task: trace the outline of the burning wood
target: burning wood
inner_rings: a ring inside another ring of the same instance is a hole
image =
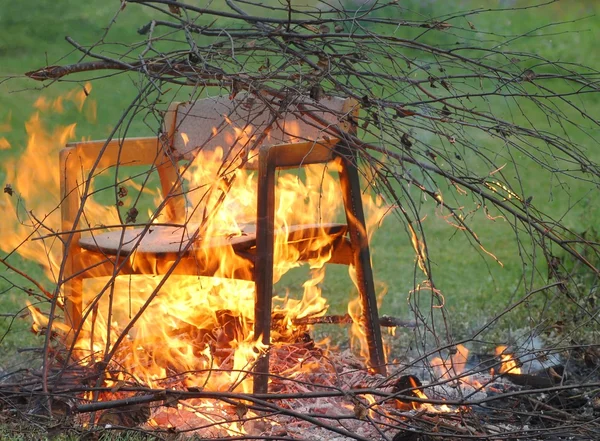
[[[331,324],[351,324],[355,321],[349,313],[344,315],[333,315],[317,317],[306,317],[293,319],[292,324],[297,325]],[[379,322],[379,325],[383,327],[396,327],[413,328],[417,326],[415,322],[404,320],[398,318],[385,315],[381,315]]]
[[[383,427],[417,421],[422,429],[431,431],[440,426],[447,433],[462,435],[481,432],[468,422],[477,408],[501,400],[503,394],[515,392],[514,385],[547,389],[557,386],[557,377],[550,375],[519,374],[519,359],[504,346],[497,347],[491,372],[470,375],[467,368],[470,351],[460,344],[444,358],[434,358],[429,361],[437,375],[424,381],[412,373],[393,381],[368,375],[363,362],[345,354],[335,354],[312,340],[309,331],[311,326],[321,324],[356,324],[356,314],[326,315],[326,301],[321,297],[319,288],[324,272],[316,269],[305,284],[302,300],[275,299],[277,307],[272,316],[273,330],[272,347],[255,347],[251,334],[254,320],[250,312],[254,300],[253,287],[244,280],[172,277],[146,308],[146,314],[134,322],[130,319],[146,305],[154,290],[152,277],[111,280],[107,286],[114,294],[111,313],[106,294],[85,299],[90,312],[72,346],[78,369],[57,370],[55,387],[58,392],[81,390],[75,396],[84,398],[85,404],[69,407],[69,412],[81,415],[80,422],[87,421],[87,412],[96,412],[94,422],[98,425],[186,430],[193,429],[207,436],[239,436],[246,434],[293,436],[310,427],[356,439],[376,439]],[[271,396],[250,397],[252,366],[260,351],[271,353]],[[243,223],[215,216],[215,224],[204,230],[223,238],[237,227],[239,236],[245,234]],[[281,191],[293,203],[297,193],[317,194],[313,186],[301,187],[296,177],[282,176]],[[296,265],[293,254],[298,251],[282,242],[279,246],[277,277]],[[219,202],[231,211],[246,204],[248,187],[254,185],[242,175],[236,178],[242,194],[231,202]],[[220,263],[222,270],[244,272],[248,261],[226,253]],[[379,326],[413,328],[417,324],[388,316],[381,316]],[[199,178],[193,165],[188,172],[197,189],[205,188],[210,180],[207,169]],[[529,397],[528,405],[544,408],[552,415],[561,415],[562,410],[542,400]],[[48,318],[37,309],[30,307],[37,332],[48,327]],[[30,405],[17,387],[2,396],[10,402]],[[319,187],[332,185],[321,171],[309,171],[309,177]],[[52,329],[61,338],[74,330],[55,320]],[[316,205],[297,210],[292,203],[288,211],[320,212]],[[106,293],[105,280],[90,288],[91,292]],[[120,190],[119,197],[127,205],[132,192]],[[70,361],[57,349],[54,357],[66,364]],[[501,433],[501,427],[487,425],[488,433]],[[139,260],[132,264],[153,266],[156,262]],[[111,346],[126,329],[126,337],[116,346]],[[315,254],[315,264],[331,256]],[[344,428],[327,422],[344,421]]]
[[[28,144],[20,159],[2,159],[7,181],[2,184],[8,221],[3,218],[2,264],[29,281],[49,304],[46,309],[28,305],[35,332],[46,335],[41,371],[31,368],[0,385],[1,408],[66,417],[74,413],[79,424],[195,432],[201,437],[315,439],[345,438],[411,440],[444,438],[531,439],[548,432],[559,418],[575,427],[599,418],[598,384],[579,389],[556,364],[528,370],[525,351],[500,346],[477,365],[465,345],[455,345],[444,295],[434,280],[435,246],[425,237],[434,216],[465,235],[485,256],[502,265],[469,223],[480,210],[488,220],[504,219],[520,240],[526,230],[529,242],[518,249],[525,271],[536,271],[520,302],[539,292],[549,296],[555,288],[579,308],[596,303],[593,293],[583,302],[568,290],[580,284],[558,250],[597,274],[598,241],[568,228],[539,210],[515,158],[523,156],[568,188],[567,179],[598,184],[599,167],[568,134],[563,140],[545,127],[537,127],[520,99],[529,97],[555,127],[584,126],[576,118],[589,115],[569,95],[598,90],[597,71],[515,52],[497,42],[473,48],[474,26],[467,13],[439,21],[407,18],[408,9],[396,1],[361,5],[358,11],[345,11],[338,2],[298,7],[282,1],[261,18],[262,2],[255,2],[252,15],[243,10],[248,3],[225,0],[228,10],[178,1],[131,0],[121,2],[118,14],[144,4],[165,19],[142,23],[135,46],[116,45],[108,50],[103,39],[89,48],[67,39],[86,59],[70,66],[47,66],[26,74],[38,82],[107,68],[139,74],[140,94],[128,109],[149,109],[144,121],[161,121],[148,137],[118,139],[128,126],[126,111],[107,141],[75,141],[75,124],[46,131],[40,114],[61,111],[68,102],[94,120],[91,83],[54,100],[38,99],[37,112],[27,124]],[[414,254],[413,286],[400,289],[418,323],[378,314],[379,305],[370,271],[369,236],[388,211],[381,197],[394,205]],[[330,315],[322,290],[326,263],[350,263],[352,279],[362,296],[348,305],[348,314]],[[312,325],[347,324],[362,360],[311,338]],[[305,261],[311,270],[302,290],[271,299],[272,284]],[[43,267],[52,290],[6,260],[16,252]],[[191,88],[181,94],[192,101],[165,106],[168,83]],[[380,344],[380,327],[400,328],[387,359]],[[542,254],[556,283],[535,288]],[[460,43],[451,48],[428,41],[437,32],[452,32]],[[510,101],[507,114],[526,109],[525,123],[506,118],[495,104]],[[252,393],[253,385],[269,381],[271,394]],[[364,166],[365,187],[359,184],[357,166]],[[475,336],[480,341],[489,337],[485,326]],[[1,136],[1,151],[14,146]],[[554,87],[558,80],[575,88]],[[510,314],[512,306],[490,322]],[[585,311],[590,323],[598,315]],[[364,225],[362,204],[369,213]],[[590,352],[588,364],[599,358]],[[347,224],[335,223],[345,214]]]
[[[61,333],[71,345],[75,359],[84,364],[101,360],[105,364],[115,363],[137,381],[156,386],[167,376],[180,372],[213,372],[186,378],[186,385],[226,389],[232,387],[249,392],[252,386],[251,378],[245,374],[267,348],[257,344],[253,334],[254,286],[245,281],[254,271],[252,249],[245,256],[237,253],[237,237],[246,240],[254,233],[247,229],[247,222],[256,216],[253,200],[257,192],[255,177],[228,163],[221,147],[213,151],[199,152],[181,175],[187,181],[189,202],[196,208],[179,222],[183,225],[198,225],[202,231],[200,244],[212,240],[224,243],[217,247],[196,247],[194,259],[188,259],[191,275],[197,262],[204,262],[207,252],[215,266],[213,278],[173,276],[162,282],[154,276],[131,276],[126,280],[97,278],[86,284],[88,290],[82,294],[81,329],[70,329],[53,319],[53,330]],[[340,207],[339,186],[324,168],[306,167],[307,180],[302,181],[292,174],[282,174],[278,179],[276,229],[289,234],[277,234],[274,246],[275,281],[290,269],[299,265],[300,252],[309,255],[313,271],[301,299],[276,299],[272,343],[313,343],[307,336],[307,326],[326,310],[326,300],[321,296],[319,285],[324,276],[323,264],[332,258],[331,245],[346,231],[329,228]],[[172,265],[170,261],[163,262],[147,253],[147,248],[131,245],[137,239],[118,230],[112,235],[118,238],[116,254],[123,252],[125,266],[149,274],[156,273],[158,267]],[[117,225],[121,214],[91,201],[83,208],[86,219],[104,217],[104,225]],[[53,160],[55,153],[72,133],[72,127],[60,137],[46,137],[40,124],[34,126],[38,152],[41,140],[48,139],[48,154],[39,159]],[[131,214],[133,201],[140,193],[140,187],[128,180],[118,185],[118,205]],[[108,253],[105,234],[92,227],[89,238],[81,240],[85,245],[82,255],[99,250]],[[230,120],[239,144],[249,143],[255,136],[251,123],[243,126]],[[188,240],[189,228],[169,227],[174,248]],[[380,203],[365,199],[371,212],[372,223],[378,222],[385,210]],[[164,239],[165,228],[148,224],[146,235],[153,241]],[[311,237],[308,241],[294,225],[298,223],[312,225]],[[49,274],[59,271],[59,256],[45,263]],[[61,231],[60,219],[50,218],[45,221],[50,231]],[[300,137],[299,128],[290,123],[286,129],[290,136]],[[43,195],[61,194],[56,186],[45,186]],[[35,314],[35,326],[42,328],[48,323],[41,315]],[[83,106],[87,97],[74,94],[69,96]],[[55,103],[39,102],[40,109],[56,108]],[[48,164],[39,164],[41,168],[59,173]],[[346,316],[332,321],[356,322]],[[177,266],[177,273],[185,273],[184,263]],[[186,132],[181,134],[181,143],[189,142]],[[64,310],[66,315],[73,315],[72,306]],[[304,317],[308,323],[295,322],[297,317]],[[333,163],[328,167],[337,173],[337,165]],[[142,214],[136,208],[136,223]],[[41,256],[34,252],[25,257]],[[78,230],[72,233],[78,235],[86,230]],[[358,334],[359,340],[364,342],[364,336]],[[28,195],[31,201],[38,196]],[[296,244],[303,241],[302,249]],[[153,287],[159,284],[160,292]]]

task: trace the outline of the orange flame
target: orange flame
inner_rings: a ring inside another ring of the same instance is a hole
[[[33,114],[29,121],[25,124],[28,140],[25,150],[18,158],[10,157],[5,159],[2,164],[6,174],[5,183],[11,186],[14,192],[8,200],[10,209],[6,211],[1,220],[2,231],[12,234],[4,234],[0,247],[3,252],[10,253],[16,249],[19,254],[26,259],[39,263],[50,280],[55,281],[62,256],[62,246],[60,241],[52,241],[30,240],[42,236],[51,231],[60,231],[59,192],[60,183],[58,178],[57,159],[59,150],[69,141],[73,139],[75,134],[75,124],[57,127],[51,132],[47,131],[39,113],[52,108],[62,111],[64,98],[77,102],[78,107],[83,105],[83,99],[73,92],[65,98],[60,97],[52,101],[38,99],[35,106],[39,111]]]
[[[509,373],[514,374],[521,375],[521,368],[517,366],[517,361],[511,353],[507,352],[508,347],[504,345],[501,345],[495,348],[495,355],[501,359],[501,365],[499,370],[499,374]],[[495,374],[493,367],[491,370],[491,375]]]
[[[460,344],[456,346],[455,352],[451,355],[449,360],[443,360],[442,358],[438,357],[433,358],[430,363],[433,368],[436,375],[440,378],[449,380],[461,376],[464,372],[466,363],[468,358],[469,350],[464,345]]]
[[[142,275],[92,278],[84,282],[83,304],[85,320],[75,345],[75,355],[81,363],[92,363],[114,351],[113,360],[134,378],[113,378],[106,381],[134,380],[152,386],[164,387],[172,376],[179,375],[182,386],[248,392],[252,391],[252,377],[248,374],[259,354],[264,350],[253,333],[254,319],[254,284],[243,279],[251,280],[250,262],[235,253],[232,247],[223,247],[218,249],[216,277],[171,276],[162,286],[159,292],[154,292],[162,278],[148,274]],[[89,116],[95,114],[95,104],[86,99],[92,86],[87,85],[55,100],[39,99],[35,105],[37,111],[26,125],[29,139],[25,152],[20,158],[6,162],[7,181],[17,193],[11,200],[15,212],[28,217],[1,220],[3,231],[12,231],[0,245],[2,251],[9,252],[16,248],[24,258],[42,263],[50,280],[56,283],[62,259],[63,245],[52,233],[61,230],[57,151],[75,137],[75,124],[49,132],[44,126],[40,115],[45,112],[63,112],[67,100]],[[337,221],[342,212],[339,183],[331,176],[339,170],[335,164],[305,166],[300,173],[282,173],[277,179],[275,225],[277,232],[274,249],[274,282],[291,269],[300,266],[300,251],[288,241],[295,224],[314,225],[317,233],[307,246],[312,253],[309,262],[312,277],[303,284],[303,292],[274,297],[273,316],[278,318],[272,333],[272,341],[293,341],[297,332],[293,319],[326,314],[328,305],[319,288],[325,276],[324,264],[331,258],[331,237],[322,225]],[[209,152],[200,152],[189,167],[181,170],[186,184],[187,211],[184,219],[177,220],[192,229],[200,224],[203,237],[243,236],[256,217],[256,176],[235,166],[224,171],[222,148]],[[84,226],[113,225],[119,223],[118,209],[89,200],[85,203]],[[367,232],[370,236],[387,211],[381,199],[372,200],[366,193],[363,197],[368,221]],[[358,301],[349,306],[356,321],[351,329],[365,354],[366,342],[360,326]],[[157,268],[161,263],[151,256],[131,256],[131,265],[139,269]],[[43,315],[30,308],[36,327],[40,330],[49,324]],[[247,127],[235,130],[239,142],[248,142],[251,130]],[[149,191],[133,181],[122,185],[132,193]],[[195,251],[199,260],[216,251],[199,246]],[[124,189],[122,201],[126,207],[136,197]],[[18,213],[17,194],[31,212]],[[116,349],[114,343],[127,327],[129,332]],[[57,323],[53,331],[67,333],[71,330]],[[143,308],[148,308],[133,325],[131,319]],[[297,128],[289,124],[292,135],[300,137]],[[303,363],[300,369],[310,369],[310,363]],[[41,240],[30,241],[33,229],[33,236]]]

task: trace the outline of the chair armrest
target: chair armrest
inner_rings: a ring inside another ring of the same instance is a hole
[[[97,171],[119,164],[123,166],[151,165],[156,167],[160,178],[163,195],[165,199],[179,188],[176,164],[173,164],[170,158],[163,154],[163,149],[160,138],[155,137],[142,137],[136,138],[115,139],[110,141],[102,140],[69,143],[59,154],[60,165],[61,206],[63,230],[71,229],[80,204],[80,196],[77,189],[83,176],[97,163]],[[168,197],[167,206],[167,213],[169,220],[180,216],[183,209],[182,196],[176,197]]]
[[[75,154],[77,166],[84,169],[89,169],[97,160],[102,153],[98,166],[102,168],[113,166],[117,164],[130,165],[148,165],[156,163],[161,153],[161,145],[158,137],[140,137],[136,138],[114,139],[109,141],[103,140],[76,142],[67,144],[65,150],[71,154]]]

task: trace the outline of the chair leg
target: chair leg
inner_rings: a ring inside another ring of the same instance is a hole
[[[255,306],[255,315],[254,332],[257,339],[260,335],[262,345],[268,347],[270,342],[271,318],[273,283],[274,234],[275,198],[275,164],[270,158],[269,151],[267,150],[259,154],[257,208],[256,249],[254,273],[256,291]],[[253,393],[258,394],[268,392],[269,356],[268,350],[257,361],[254,368],[254,374]]]
[[[65,324],[68,325],[73,333],[77,330],[81,324],[82,316],[83,278],[79,277],[73,277],[65,272],[65,281],[63,284],[63,293],[65,301],[65,306],[64,310],[65,316]]]
[[[379,374],[386,375],[385,359],[381,334],[376,297],[365,223],[364,213],[362,205],[361,194],[358,171],[355,164],[347,157],[341,157],[342,163],[340,174],[340,180],[343,194],[345,210],[349,228],[350,238],[356,271],[358,289],[363,313],[363,324],[366,334],[368,349],[368,366]],[[349,156],[349,150],[342,152]]]

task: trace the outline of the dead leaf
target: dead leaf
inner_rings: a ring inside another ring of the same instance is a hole
[[[242,86],[239,81],[234,80],[232,83],[232,89],[230,94],[229,97],[230,100],[233,100],[236,96],[242,89]]]
[[[171,13],[181,16],[181,10],[179,6],[170,4],[168,6]]]
[[[100,417],[98,421],[98,425],[103,426],[114,426],[135,427],[145,423],[151,416],[149,405],[145,404],[140,405],[134,405],[116,409],[111,409],[104,412]]]
[[[106,427],[117,426],[122,426],[121,421],[119,413],[112,411],[107,411],[102,414],[98,420],[98,425]]]
[[[433,27],[436,29],[440,30],[444,30],[449,28],[453,26],[450,23],[446,22],[433,21]]]
[[[434,20],[430,23],[425,23],[420,25],[421,28],[429,28],[439,30],[444,30],[449,28],[453,26],[450,23],[446,22],[442,22]]]
[[[14,192],[12,187],[11,184],[6,184],[3,191],[4,193],[10,195],[8,196],[13,196],[13,194]]]
[[[133,207],[127,211],[126,218],[126,223],[135,223],[137,218],[137,216],[139,213],[137,209],[138,208]]]
[[[422,439],[420,434],[416,432],[406,431],[403,430],[399,432],[393,437],[392,441],[419,441]]]
[[[246,415],[248,411],[248,406],[244,403],[241,402],[237,403],[235,407],[235,411],[237,416],[240,420]]]
[[[172,395],[169,395],[164,401],[163,399],[162,405],[168,408],[174,408],[176,409],[178,407],[179,401],[177,397]]]
[[[396,107],[395,110],[395,116],[398,117],[402,118],[415,115],[415,112],[409,110],[402,107]]]
[[[537,77],[536,73],[532,70],[531,69],[527,69],[522,73],[521,77],[523,81],[531,82],[532,81]]]
[[[324,91],[322,87],[318,84],[314,84],[316,85],[312,86],[309,92],[309,96],[314,100],[316,101],[320,101],[324,96]]]
[[[302,26],[306,29],[315,33],[319,33],[319,29],[316,26],[307,24],[303,24]]]
[[[328,69],[329,65],[329,59],[320,55],[319,56],[319,60],[318,58],[317,66],[322,69]]]
[[[271,68],[270,67],[270,58],[266,56],[265,61],[259,68],[259,72],[263,71],[263,70]]]
[[[366,418],[367,414],[367,409],[361,403],[357,403],[354,407],[354,414],[357,419],[363,420]]]
[[[118,392],[121,388],[125,386],[126,384],[124,381],[120,380],[111,388],[111,392],[113,393]]]

